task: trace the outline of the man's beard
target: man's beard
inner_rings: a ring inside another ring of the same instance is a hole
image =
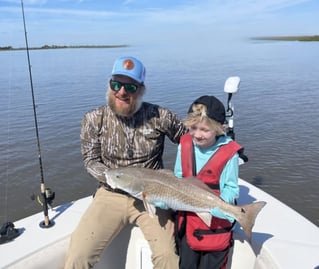
[[[111,96],[110,92],[108,95],[108,104],[112,111],[116,114],[120,116],[127,117],[129,117],[136,113],[140,108],[142,104],[142,96],[139,96],[134,103],[130,104],[129,106],[125,108],[119,107],[117,106],[115,101],[116,97],[113,95]]]

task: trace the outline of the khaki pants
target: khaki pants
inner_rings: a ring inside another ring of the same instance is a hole
[[[157,210],[157,214],[154,218],[150,217],[144,208],[143,202],[129,196],[108,191],[103,188],[99,188],[91,204],[81,219],[76,229],[72,235],[64,269],[84,269],[91,268],[99,261],[100,256],[104,249],[108,247],[113,239],[117,236],[124,226],[129,223],[139,226],[150,246],[152,253],[152,261],[155,269],[178,269],[178,257],[175,252],[175,243],[173,235],[174,229],[174,223],[170,216],[170,212],[165,210]]]

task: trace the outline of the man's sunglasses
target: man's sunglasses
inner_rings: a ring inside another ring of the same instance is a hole
[[[139,86],[135,84],[129,83],[122,83],[111,79],[110,82],[110,87],[113,91],[117,92],[120,91],[120,90],[123,86],[125,90],[127,93],[134,93],[138,90]]]

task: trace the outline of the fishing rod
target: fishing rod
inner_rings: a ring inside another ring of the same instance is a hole
[[[49,205],[50,205],[54,198],[54,193],[52,193],[50,189],[45,187],[43,168],[42,161],[40,144],[40,140],[38,126],[36,107],[34,94],[32,74],[30,58],[28,41],[27,34],[25,19],[24,7],[23,0],[21,0],[21,5],[23,20],[24,29],[24,33],[26,48],[28,64],[29,76],[31,92],[34,118],[35,128],[37,143],[37,149],[39,164],[41,180],[41,185],[40,185],[42,200],[41,198],[41,203],[43,208],[44,216],[44,221],[40,222],[40,227],[44,228],[48,228],[53,226],[55,222],[49,219],[48,210]]]
[[[226,117],[228,118],[227,135],[233,139],[234,141],[235,139],[234,124],[234,106],[231,101],[233,94],[237,93],[239,89],[240,81],[240,77],[236,76],[232,76],[234,77],[230,77],[225,81],[224,90],[225,93],[228,93],[227,107],[226,112]],[[240,164],[242,164],[248,161],[248,157],[244,154],[244,148],[243,148],[238,152],[240,160]]]

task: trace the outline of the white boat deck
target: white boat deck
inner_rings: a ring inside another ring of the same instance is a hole
[[[319,228],[292,209],[261,190],[240,179],[241,196],[237,204],[242,204],[264,200],[267,204],[258,215],[253,230],[251,245],[246,241],[243,231],[237,226],[234,235],[235,241],[228,267],[234,269],[289,269],[293,268],[312,269],[319,268]],[[92,198],[88,197],[56,207],[54,211],[49,211],[50,219],[55,222],[55,226],[48,228],[42,228],[38,225],[43,219],[43,212],[39,213],[18,221],[14,223],[16,228],[24,229],[22,234],[11,242],[0,245],[0,268],[29,269],[44,269],[59,269],[63,268],[63,262],[70,235]],[[147,243],[144,239],[142,234],[137,227],[128,227],[118,236],[104,254],[100,262],[95,268],[152,269],[152,264],[150,258],[151,253]]]

